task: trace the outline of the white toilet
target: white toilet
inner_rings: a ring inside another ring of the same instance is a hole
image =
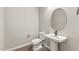
[[[42,48],[42,40],[38,38],[32,40],[33,46],[33,50],[36,51],[37,51]]]
[[[42,45],[42,41],[45,40],[45,36],[44,38],[45,33],[41,32],[39,33],[40,35],[39,34],[40,38],[36,38],[32,40],[33,48],[34,51],[36,51],[40,50],[43,46]]]

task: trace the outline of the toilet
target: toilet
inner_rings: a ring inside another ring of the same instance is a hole
[[[45,33],[41,32],[39,32],[40,35],[39,36],[41,37],[37,38],[36,38],[32,40],[33,48],[32,47],[33,51],[37,51],[41,49],[42,47],[43,49],[42,43],[43,45],[42,41],[45,40],[45,36],[44,38]]]
[[[32,40],[33,48],[34,51],[37,51],[42,48],[42,40],[38,38]]]

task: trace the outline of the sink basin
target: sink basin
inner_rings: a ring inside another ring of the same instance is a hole
[[[55,34],[46,34],[42,32],[39,33],[44,37],[41,38],[46,40],[45,41],[44,46],[46,47],[51,51],[56,51],[60,50],[60,43],[65,42],[67,39],[67,37],[59,35],[55,36]],[[49,46],[48,44],[49,42]],[[48,42],[48,40],[49,40],[49,41]]]
[[[53,34],[46,34],[45,37],[56,42],[61,43],[66,41],[68,39],[66,37],[58,35],[56,36]]]

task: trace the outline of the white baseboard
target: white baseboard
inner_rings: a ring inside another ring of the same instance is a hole
[[[5,50],[6,51],[13,51],[20,48],[27,46],[32,44],[32,42],[27,43],[16,47],[15,47]]]

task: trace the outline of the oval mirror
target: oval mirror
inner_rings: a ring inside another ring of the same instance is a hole
[[[56,31],[61,30],[64,26],[65,28],[65,26],[67,23],[67,16],[64,10],[65,9],[59,8],[55,10],[51,15],[51,22],[50,20],[51,24],[51,27]]]

